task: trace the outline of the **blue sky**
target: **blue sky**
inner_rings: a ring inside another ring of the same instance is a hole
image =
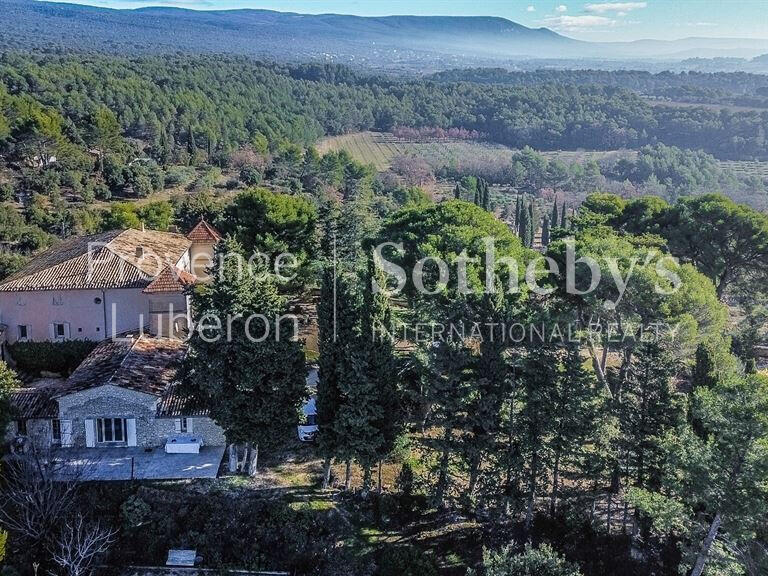
[[[218,9],[259,8],[306,13],[336,13],[368,16],[399,14],[430,15],[470,15],[501,16],[531,27],[545,26],[571,37],[595,41],[618,41],[648,38],[673,39],[691,36],[722,37],[768,38],[768,0],[682,0],[610,1],[574,2],[566,0],[63,0],[68,2],[115,8],[132,8],[162,5],[207,10]]]

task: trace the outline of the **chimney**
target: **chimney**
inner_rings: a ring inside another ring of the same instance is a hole
[[[137,258],[139,258],[143,257],[144,253],[144,251],[143,246],[137,246],[136,249],[135,253]]]

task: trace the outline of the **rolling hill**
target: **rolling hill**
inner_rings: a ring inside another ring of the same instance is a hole
[[[710,58],[715,56],[752,57],[768,51],[768,40],[713,38],[689,38],[673,41],[646,40],[620,43],[594,43],[574,40],[546,28],[530,28],[499,17],[411,16],[365,17],[334,14],[312,15],[260,10],[199,11],[164,7],[122,10],[31,0],[2,0],[0,49],[29,48],[51,50],[95,50],[129,54],[164,52],[224,53],[256,56],[279,60],[322,60],[348,63],[373,68],[431,71],[460,66],[500,64],[529,59],[679,59],[691,57]]]

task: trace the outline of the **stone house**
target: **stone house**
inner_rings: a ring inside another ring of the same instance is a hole
[[[18,414],[10,434],[23,437],[39,446],[58,446],[62,448],[137,447],[152,448],[166,446],[170,443],[183,440],[193,449],[202,446],[224,446],[225,440],[224,431],[210,419],[205,411],[192,407],[188,401],[177,394],[178,373],[186,352],[186,345],[178,339],[142,335],[102,341],[66,380],[42,380],[34,386],[16,390],[10,399]]]
[[[0,344],[13,343],[22,340],[34,341],[78,339],[100,341],[130,331],[148,328],[151,333],[166,336],[177,336],[189,326],[189,307],[185,289],[197,279],[193,271],[205,271],[220,235],[202,219],[187,235],[159,231],[128,229],[66,239],[37,256],[26,266],[0,283]]]

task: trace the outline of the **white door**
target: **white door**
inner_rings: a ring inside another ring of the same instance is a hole
[[[95,447],[95,438],[96,434],[95,425],[95,419],[85,419],[85,431],[86,447]]]
[[[127,440],[127,444],[129,447],[133,447],[137,446],[136,423],[135,417],[126,419]]]
[[[60,420],[61,432],[61,443],[62,447],[72,447],[72,420]]]

